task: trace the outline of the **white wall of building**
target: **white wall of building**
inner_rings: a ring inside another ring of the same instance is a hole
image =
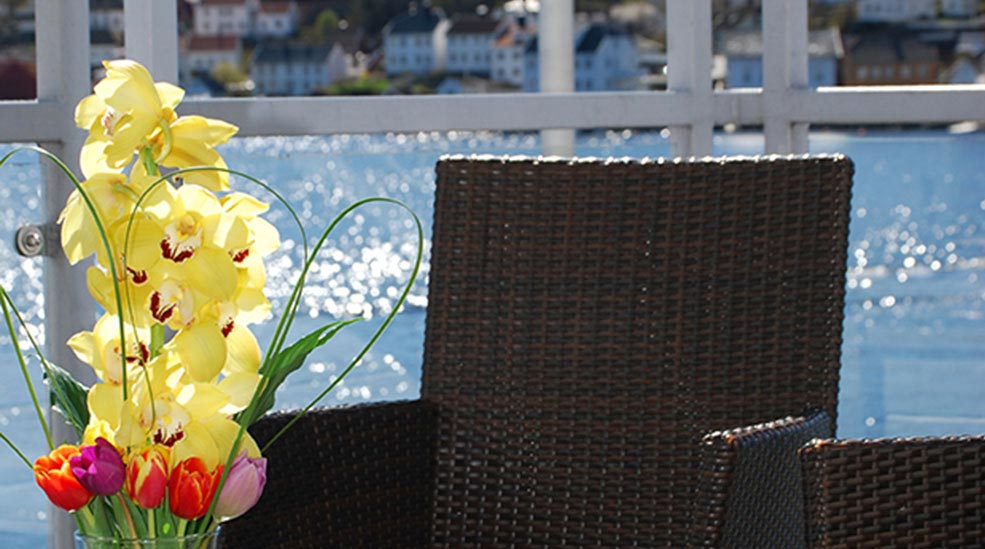
[[[296,3],[290,2],[288,10],[282,11],[266,11],[262,9],[257,13],[255,23],[255,32],[257,36],[274,37],[286,37],[292,35],[298,29],[298,12]]]
[[[935,18],[937,11],[937,0],[858,0],[857,7],[857,17],[860,22],[895,22],[910,21],[925,18]]]
[[[99,9],[90,11],[90,28],[94,30],[106,30],[113,33],[123,34],[124,28],[124,13],[122,9]]]
[[[941,0],[941,14],[948,17],[972,17],[978,14],[979,8],[979,0]]]
[[[195,5],[193,13],[194,21],[194,33],[200,36],[235,36],[242,37],[250,34],[250,9],[246,3],[236,4],[211,4],[201,3]]]
[[[492,48],[490,67],[490,78],[495,81],[504,82],[520,87],[523,87],[524,77],[524,54],[525,44],[522,40],[518,43],[514,41],[507,45],[497,46]]]
[[[582,91],[623,90],[635,89],[639,74],[637,53],[631,38],[627,35],[607,35],[593,52],[577,53],[575,61],[575,90]]]
[[[447,61],[446,68],[449,72],[477,74],[478,73],[491,74],[492,66],[492,43],[494,36],[490,34],[450,33],[447,37]]]

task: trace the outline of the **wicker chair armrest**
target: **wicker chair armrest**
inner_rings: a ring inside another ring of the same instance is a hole
[[[817,436],[833,436],[833,423],[825,411],[815,411],[799,417],[791,417],[752,426],[710,433],[703,438],[700,453],[700,472],[693,516],[695,527],[691,545],[711,547],[772,547],[785,548],[802,547],[805,538],[801,471],[796,449]]]
[[[268,450],[267,486],[258,504],[245,515],[222,525],[222,547],[327,547],[331,546],[422,547],[428,544],[433,477],[433,459],[436,413],[428,403],[418,400],[313,410],[303,417]],[[294,416],[290,411],[267,415],[249,430],[261,446]]]
[[[813,547],[980,547],[985,537],[985,436],[850,440],[813,440],[800,451],[804,477],[808,546]]]

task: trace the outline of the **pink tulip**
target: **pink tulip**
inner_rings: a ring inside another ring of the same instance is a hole
[[[124,477],[124,466],[121,456],[115,447],[105,439],[101,437],[96,439],[96,444],[82,447],[80,453],[70,458],[71,471],[79,481],[89,492],[99,495],[112,495],[119,491],[123,485]]]
[[[266,482],[266,470],[267,462],[266,458],[249,458],[244,450],[236,457],[231,465],[230,470],[215,507],[215,515],[223,520],[238,517],[254,506],[259,499]]]

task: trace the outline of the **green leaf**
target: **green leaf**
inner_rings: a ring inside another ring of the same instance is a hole
[[[319,328],[300,339],[271,357],[263,365],[258,372],[265,377],[265,384],[260,393],[256,395],[250,407],[243,411],[239,418],[240,424],[249,426],[274,406],[276,389],[284,382],[288,375],[297,370],[302,366],[310,353],[327,343],[343,328],[362,320],[361,318],[333,322]]]
[[[49,385],[52,406],[61,413],[64,418],[76,429],[81,438],[89,420],[89,411],[87,405],[87,396],[88,388],[79,382],[68,372],[48,361],[48,367],[44,377]]]

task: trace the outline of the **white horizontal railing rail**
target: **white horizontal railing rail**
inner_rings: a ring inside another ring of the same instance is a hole
[[[181,114],[202,114],[235,122],[240,128],[240,136],[337,134],[466,130],[529,131],[547,128],[654,128],[691,126],[695,97],[684,92],[599,92],[542,94],[532,93],[440,96],[259,98],[239,99],[188,99],[180,105]],[[834,87],[811,90],[788,90],[768,98],[760,88],[716,91],[700,102],[706,107],[702,114],[706,127],[727,125],[763,126],[771,111],[780,110],[791,123],[831,125],[866,124],[945,124],[970,120],[985,121],[985,85],[931,85],[896,87]],[[23,101],[0,103],[0,113],[4,122],[0,129],[0,142],[58,141],[62,138],[64,109],[56,103]],[[768,147],[766,152],[784,152]]]
[[[208,99],[184,101],[180,111],[224,119],[241,126],[240,136],[476,130],[526,131],[543,130],[545,153],[572,153],[571,128],[670,128],[674,156],[698,156],[711,154],[713,127],[728,124],[763,127],[766,153],[806,152],[808,124],[913,124],[985,121],[985,85],[941,86],[807,88],[807,0],[763,0],[764,88],[712,91],[710,74],[712,50],[711,0],[668,0],[668,92],[570,93],[574,60],[564,47],[541,48],[541,81],[548,92],[465,96]],[[76,156],[85,134],[71,123],[74,104],[89,91],[88,1],[37,0],[38,101],[0,102],[0,142],[41,142],[77,170]],[[92,305],[85,297],[84,268],[71,269],[59,253],[46,258],[46,325],[50,358],[76,373],[86,373],[63,344],[70,334],[91,327]],[[176,0],[124,0],[127,55],[146,64],[158,80],[177,80],[177,31]],[[540,44],[574,44],[571,0],[543,2]],[[48,167],[44,168],[46,214],[52,223],[71,188],[67,180]],[[52,511],[50,547],[71,547],[71,522],[61,513]]]

